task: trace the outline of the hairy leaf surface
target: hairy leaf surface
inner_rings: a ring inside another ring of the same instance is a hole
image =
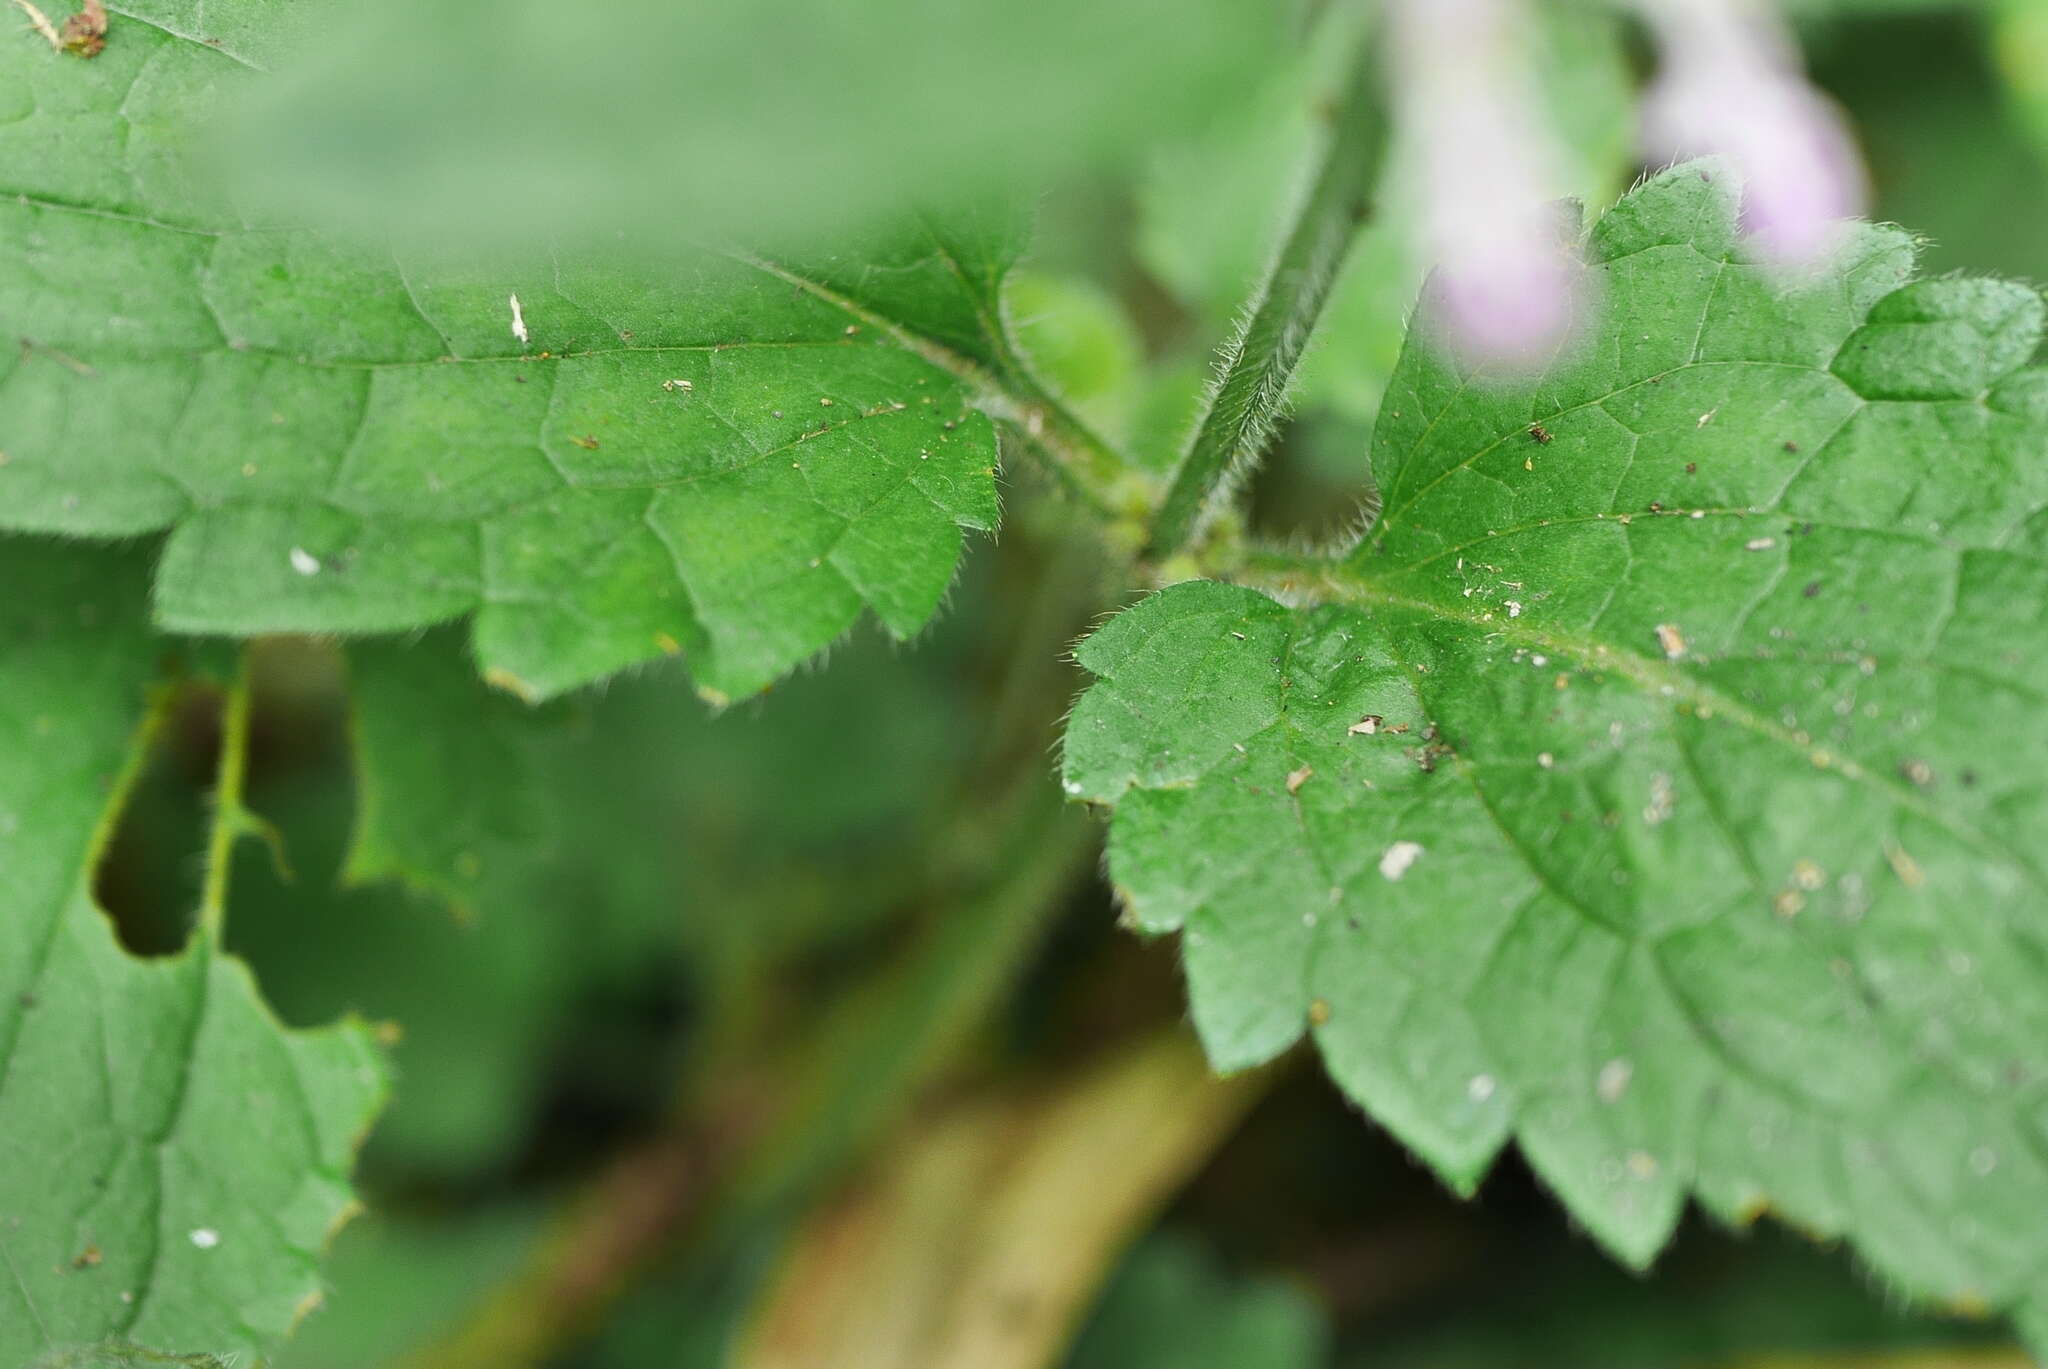
[[[200,130],[251,72],[228,40],[216,47],[119,15],[104,55],[81,63],[25,41],[0,45],[0,88],[22,108],[0,126],[0,326],[23,341],[0,361],[0,527],[106,538],[168,531],[156,585],[156,622],[172,630],[215,633],[392,631],[472,615],[478,661],[497,683],[542,697],[665,653],[686,652],[701,689],[723,699],[756,691],[839,636],[867,608],[900,637],[925,624],[953,576],[964,529],[995,525],[994,429],[973,406],[1002,358],[997,295],[1019,235],[1013,216],[905,224],[833,257],[704,250],[646,260],[568,247],[551,259],[388,252],[289,229],[247,227],[199,168]],[[208,8],[216,27],[270,8],[245,0]]]
[[[1689,1194],[1732,1221],[1771,1210],[1812,1231],[1850,1236],[1870,1262],[1911,1292],[1973,1306],[2022,1304],[2046,1292],[2048,927],[2040,837],[2047,828],[2048,372],[2031,368],[2044,308],[2032,289],[1979,279],[1910,280],[1913,244],[1895,229],[1860,229],[1831,270],[1799,283],[1776,279],[1742,257],[1730,187],[1705,163],[1657,176],[1591,230],[1587,253],[1605,302],[1576,351],[1533,382],[1508,383],[1456,372],[1422,336],[1410,341],[1375,432],[1372,458],[1386,511],[1353,551],[1325,561],[1255,557],[1246,574],[1298,607],[1244,586],[1186,582],[1123,612],[1080,650],[1096,681],[1071,718],[1065,766],[1069,791],[1115,807],[1110,870],[1143,928],[1181,931],[1195,1019],[1216,1064],[1234,1070],[1274,1056],[1307,1030],[1342,1087],[1464,1191],[1512,1135],[1581,1220],[1618,1256],[1642,1264],[1663,1244]]]
[[[307,1034],[281,1029],[243,968],[202,932],[180,956],[143,961],[127,955],[91,896],[92,868],[149,737],[146,691],[162,648],[143,623],[144,577],[136,558],[10,539],[0,542],[0,650],[8,684],[0,703],[0,1363],[28,1364],[47,1352],[59,1363],[141,1363],[121,1343],[171,1352],[263,1353],[320,1291],[316,1265],[326,1236],[351,1207],[347,1163],[384,1090],[384,1071],[368,1032],[357,1023]]]

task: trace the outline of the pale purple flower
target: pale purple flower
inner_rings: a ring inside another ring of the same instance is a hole
[[[1566,156],[1551,128],[1528,61],[1528,13],[1522,0],[1387,0],[1391,28],[1390,71],[1406,197],[1414,204],[1418,255],[1435,268],[1430,321],[1464,361],[1502,372],[1543,363],[1568,336],[1586,288],[1552,206],[1563,192]],[[1865,210],[1868,184],[1852,136],[1834,105],[1805,79],[1791,34],[1769,0],[1633,0],[1657,40],[1661,67],[1642,108],[1645,155],[1656,165],[1711,154],[1725,158],[1744,182],[1743,223],[1763,259],[1790,266],[1825,256],[1843,221]]]
[[[1565,339],[1574,320],[1576,269],[1554,208],[1565,158],[1541,109],[1521,43],[1527,18],[1518,0],[1390,0],[1392,82],[1396,119],[1404,143],[1398,159],[1412,177],[1420,256],[1436,268],[1434,321],[1460,356],[1472,363],[1513,370],[1538,365]]]
[[[1661,163],[1714,153],[1727,158],[1744,181],[1744,223],[1763,258],[1783,264],[1808,263],[1826,254],[1844,220],[1864,212],[1868,185],[1853,137],[1835,106],[1803,77],[1793,37],[1766,0],[1636,0],[1660,47],[1660,71],[1645,100],[1643,126],[1646,155]]]

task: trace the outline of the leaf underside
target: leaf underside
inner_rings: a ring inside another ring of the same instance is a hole
[[[1096,681],[1074,710],[1064,765],[1069,792],[1114,806],[1110,872],[1142,928],[1181,933],[1195,1021],[1217,1066],[1243,1069],[1310,1035],[1339,1084],[1463,1192],[1511,1136],[1585,1226],[1623,1260],[1648,1263],[1692,1196],[1731,1222],[1771,1211],[1814,1233],[1844,1236],[1904,1291],[1968,1308],[2025,1306],[2048,1290],[2048,944],[2041,835],[2047,815],[2048,372],[2032,368],[2044,310],[2033,290],[1983,279],[1912,281],[1913,243],[1897,230],[1861,227],[1826,273],[1787,283],[1741,255],[1731,183],[1709,163],[1654,177],[1590,230],[1586,257],[1603,302],[1578,345],[1537,380],[1510,383],[1461,374],[1419,335],[1396,371],[1372,444],[1385,514],[1345,555],[1252,567],[1292,608],[1250,587],[1190,581],[1113,618],[1079,652]]]
[[[8,666],[0,707],[0,991],[0,1364],[29,1364],[45,1353],[112,1340],[174,1351],[262,1353],[318,1294],[317,1258],[329,1232],[353,1206],[346,1170],[384,1090],[385,1074],[369,1032],[358,1023],[316,1032],[285,1031],[262,1003],[246,968],[200,935],[179,956],[143,961],[127,955],[91,896],[92,867],[149,739],[147,691],[162,648],[144,623],[144,568],[137,557],[15,540],[0,543],[0,656]],[[78,1351],[77,1363],[103,1363],[101,1352]]]
[[[774,260],[718,249],[629,263],[622,252],[427,258],[281,228],[248,228],[199,168],[196,132],[252,75],[234,53],[131,21],[93,62],[62,59],[32,43],[0,43],[0,85],[23,109],[0,125],[0,324],[22,344],[0,361],[0,528],[104,538],[168,532],[156,578],[155,621],[176,632],[395,632],[473,614],[475,652],[487,676],[529,698],[549,695],[663,654],[686,653],[699,687],[717,699],[752,693],[832,642],[868,609],[899,638],[924,625],[952,580],[966,529],[996,522],[994,427],[974,408],[992,362],[1000,285],[1019,238],[1011,216],[911,222],[839,257]]]

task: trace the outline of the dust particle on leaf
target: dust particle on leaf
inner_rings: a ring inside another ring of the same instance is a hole
[[[1390,882],[1396,882],[1402,879],[1409,870],[1424,853],[1424,846],[1412,840],[1398,840],[1389,846],[1378,863],[1379,873]]]

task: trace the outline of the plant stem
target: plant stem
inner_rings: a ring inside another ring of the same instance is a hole
[[[1120,1254],[1232,1132],[1280,1073],[1272,1068],[1217,1079],[1188,1033],[1175,1022],[1113,1048],[1051,1087],[1036,1078],[932,1101],[906,1120],[870,1165],[810,1213],[785,1252],[732,1357],[736,1369],[787,1369],[842,1361],[949,1369],[1035,1369],[1057,1363]]]
[[[1374,75],[1375,48],[1367,35],[1333,120],[1316,178],[1276,259],[1248,302],[1243,325],[1224,350],[1220,378],[1203,419],[1179,465],[1153,525],[1148,555],[1157,561],[1176,554],[1191,541],[1217,495],[1261,456],[1284,412],[1291,380],[1367,209],[1367,197],[1377,177],[1385,142],[1385,120]]]
[[[213,813],[209,832],[202,897],[198,915],[198,931],[207,944],[218,944],[224,922],[234,842],[258,827],[243,802],[252,709],[251,672],[251,649],[246,647],[240,652],[234,678],[223,701],[221,717],[222,736],[213,797]]]

